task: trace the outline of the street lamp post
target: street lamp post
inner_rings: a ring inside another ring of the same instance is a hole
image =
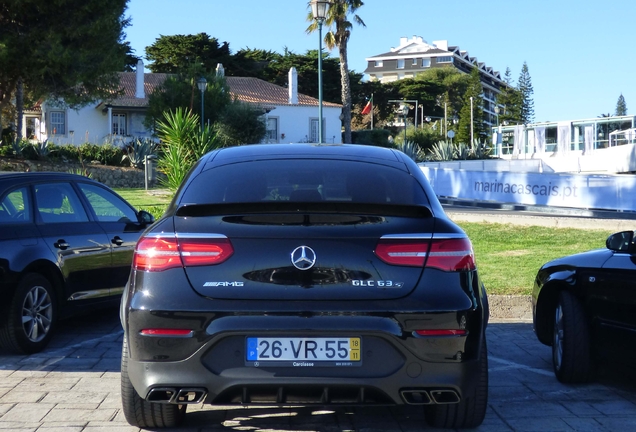
[[[318,26],[319,41],[318,64],[318,98],[319,102],[318,119],[318,143],[323,144],[323,96],[322,73],[322,27],[327,15],[330,3],[328,0],[311,0],[311,7],[312,15]]]
[[[471,113],[470,111],[471,116],[470,120],[471,124],[470,125],[470,146],[472,146],[474,142],[474,138],[473,117],[473,97],[470,97],[470,101]]]
[[[197,81],[197,85],[201,93],[201,131],[203,131],[204,127],[204,93],[207,87],[207,81],[204,77],[200,77]]]
[[[408,113],[409,109],[408,105],[401,103],[397,110],[397,113],[403,116],[404,128],[404,144],[406,144],[407,140],[407,130],[406,117]]]
[[[498,127],[499,125],[499,116],[500,110],[499,106],[495,106],[494,109],[494,111],[496,115],[496,123]]]

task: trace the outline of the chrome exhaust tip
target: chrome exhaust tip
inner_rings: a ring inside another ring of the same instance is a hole
[[[171,403],[171,401],[176,395],[178,391],[174,388],[152,388],[146,398],[147,401],[155,403]]]
[[[207,395],[207,391],[202,388],[184,388],[179,390],[173,402],[171,403],[182,404],[201,404]]]
[[[455,390],[431,390],[430,395],[433,400],[436,404],[452,404],[460,402],[460,398],[458,394]]]
[[[401,390],[400,393],[402,398],[406,404],[413,405],[428,405],[433,403],[427,391],[422,389],[409,389],[405,390]]]

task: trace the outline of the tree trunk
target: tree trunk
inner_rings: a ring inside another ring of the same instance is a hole
[[[352,143],[351,130],[351,93],[348,67],[347,52],[347,44],[344,40],[339,47],[341,82],[342,91],[341,95],[343,108],[342,109],[342,122],[344,126],[344,143]]]
[[[17,82],[16,93],[16,109],[17,113],[16,132],[16,143],[19,144],[23,138],[22,134],[23,120],[24,107],[23,86],[23,82],[21,77],[19,77]]]

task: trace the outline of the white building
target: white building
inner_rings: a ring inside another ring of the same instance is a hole
[[[80,144],[86,142],[99,144],[103,143],[124,144],[135,138],[151,137],[153,132],[145,128],[144,121],[148,105],[148,96],[165,81],[168,75],[161,73],[143,73],[143,63],[139,61],[136,72],[123,72],[119,74],[123,94],[115,99],[95,102],[76,110],[58,106],[44,101],[39,108],[25,113],[23,125],[23,136],[41,141],[47,139],[55,144]],[[289,87],[285,88],[256,78],[225,77],[232,96],[241,101],[261,107],[266,112],[267,136],[264,142],[280,143],[303,142],[318,142],[318,100],[314,98],[298,93],[296,69],[292,68],[289,73]],[[323,133],[324,141],[330,143],[341,143],[341,105],[323,101]]]
[[[429,44],[420,36],[414,36],[410,39],[405,37],[400,38],[400,46],[389,49],[390,51],[367,58],[368,65],[364,72],[368,75],[371,80],[376,80],[384,83],[406,78],[413,78],[419,73],[432,68],[451,67],[463,73],[470,73],[473,68],[478,68],[484,92],[483,94],[485,122],[491,126],[496,125],[496,114],[494,110],[497,96],[506,85],[499,72],[481,62],[456,46],[449,46],[447,39],[435,41]]]

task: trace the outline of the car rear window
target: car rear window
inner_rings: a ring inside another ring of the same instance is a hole
[[[241,203],[271,201],[316,202],[320,201],[394,204],[399,205],[428,205],[428,200],[421,186],[411,175],[399,169],[377,164],[353,161],[331,160],[266,160],[245,162],[220,166],[200,173],[185,190],[181,203],[203,204],[214,203]]]

